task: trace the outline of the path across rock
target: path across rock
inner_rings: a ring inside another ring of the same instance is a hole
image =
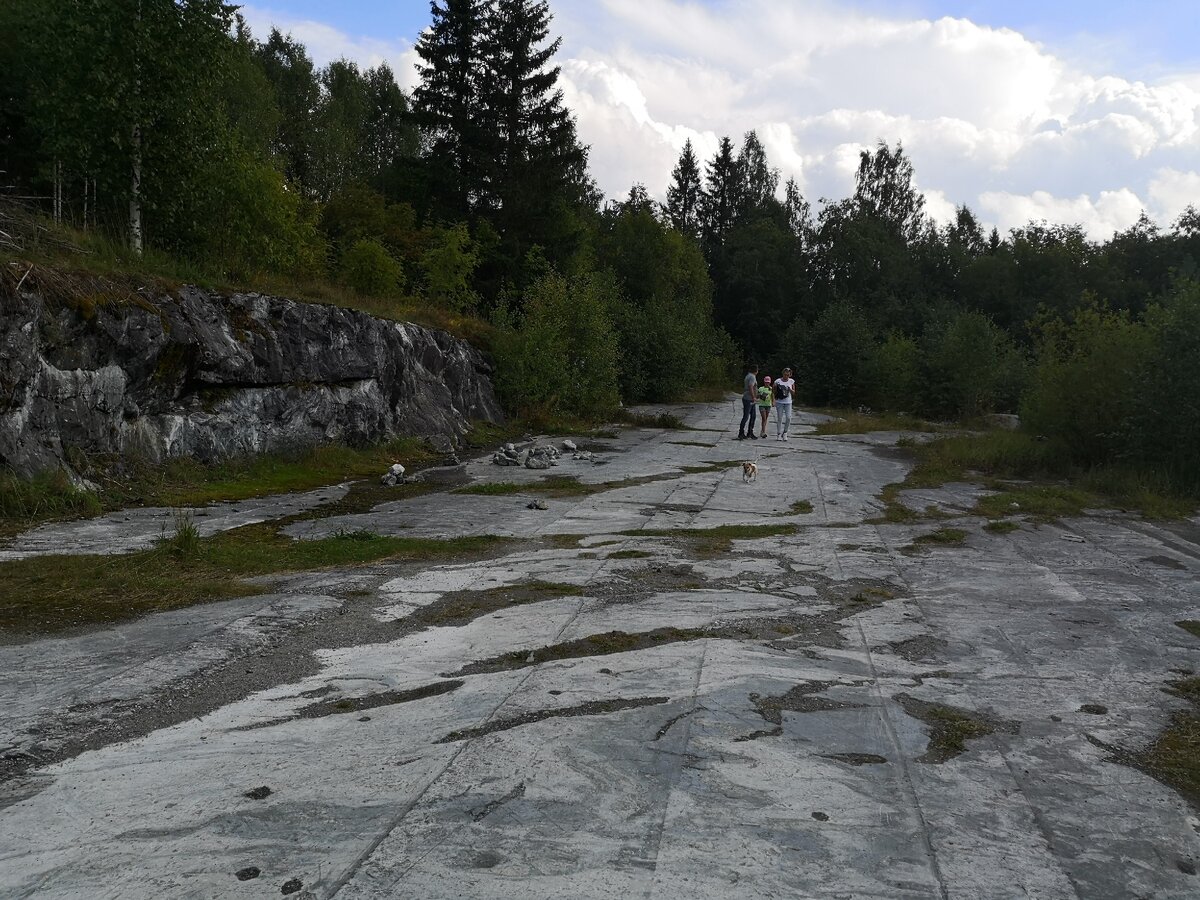
[[[259,897],[418,898],[1038,898],[1200,896],[1200,818],[1184,797],[1113,756],[1147,746],[1184,702],[1161,689],[1200,663],[1200,640],[1173,623],[1200,618],[1200,549],[1195,522],[1168,527],[1107,513],[995,535],[963,511],[969,487],[920,492],[919,503],[947,509],[968,536],[963,546],[911,546],[939,523],[875,524],[882,486],[902,480],[910,465],[887,438],[793,436],[791,441],[734,442],[732,404],[680,407],[692,431],[622,430],[599,449],[603,465],[566,459],[548,473],[471,461],[472,482],[525,482],[571,474],[597,491],[547,499],[548,510],[525,508],[534,495],[441,492],[287,526],[297,540],[357,529],[410,536],[507,535],[518,539],[488,560],[434,565],[386,564],[276,578],[272,594],[149,617],[118,628],[0,647],[0,663],[20,699],[0,709],[0,741],[7,753],[62,760],[10,777],[0,792],[0,897]],[[716,527],[796,525],[794,533],[711,532]],[[745,484],[738,461],[757,459],[759,479]]]

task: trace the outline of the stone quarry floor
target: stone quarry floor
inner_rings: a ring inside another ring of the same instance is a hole
[[[0,646],[5,701],[0,708],[0,897],[677,898],[1179,898],[1200,896],[1200,818],[1178,793],[1118,759],[1149,744],[1183,703],[1162,688],[1200,665],[1200,641],[1173,623],[1200,618],[1198,523],[1154,524],[1110,511],[996,535],[966,513],[981,488],[957,484],[907,497],[914,507],[941,506],[968,535],[963,546],[911,545],[943,523],[874,524],[883,485],[902,480],[910,466],[890,434],[814,437],[800,424],[791,441],[734,442],[732,403],[679,408],[694,431],[624,430],[599,443],[600,466],[567,459],[548,473],[470,463],[474,481],[521,482],[567,474],[603,489],[527,510],[532,494],[427,494],[360,514],[311,519],[287,526],[297,540],[355,529],[410,536],[505,535],[517,538],[481,562],[377,565],[272,578],[272,594],[155,615],[121,626]],[[57,528],[13,545],[28,553],[75,547],[128,552],[162,527],[157,513]],[[213,513],[211,530],[322,503],[315,495]],[[796,533],[748,538],[701,531],[725,525],[793,525]],[[756,482],[722,464],[758,459]]]

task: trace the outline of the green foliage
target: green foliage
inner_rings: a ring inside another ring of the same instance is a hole
[[[377,240],[363,239],[355,242],[343,256],[341,264],[341,280],[357,292],[364,295],[386,295],[395,293],[402,289],[404,274],[401,266]]]
[[[496,385],[505,407],[535,420],[560,414],[600,417],[618,407],[618,339],[609,313],[615,302],[615,287],[609,279],[589,274],[568,279],[552,271],[535,282],[525,294],[523,315],[503,307],[497,310],[494,351],[498,364]]]
[[[922,359],[920,346],[915,340],[899,332],[892,331],[883,342],[875,346],[868,362],[867,382],[869,386],[868,405],[875,409],[911,411],[922,407],[921,399]]]
[[[1132,451],[1145,461],[1161,467],[1178,483],[1200,495],[1200,382],[1200,281],[1179,281],[1164,302],[1149,307],[1144,317],[1150,350],[1143,358],[1135,376],[1136,405],[1129,417],[1126,438]]]
[[[923,411],[932,416],[968,418],[990,411],[1015,409],[1024,377],[1024,361],[1009,336],[980,313],[958,312],[946,322],[933,325],[924,335],[924,358]]]
[[[434,304],[458,311],[464,311],[475,306],[477,299],[471,287],[471,279],[479,259],[465,222],[449,228],[435,228],[429,238],[429,247],[421,257],[420,265],[425,279],[427,296]]]
[[[1126,425],[1139,403],[1132,377],[1146,362],[1152,345],[1147,329],[1124,312],[1111,312],[1096,304],[1077,310],[1071,320],[1053,319],[1042,326],[1037,365],[1029,390],[1021,402],[1021,415],[1025,427],[1058,443],[1063,453],[1088,464],[1114,460],[1124,452],[1127,436]]]
[[[800,376],[798,386],[800,394],[809,402],[821,406],[853,407],[865,402],[869,394],[869,367],[874,351],[874,338],[869,324],[860,310],[848,302],[839,301],[828,306],[809,328],[798,322],[787,333],[784,340],[785,358],[794,359]]]

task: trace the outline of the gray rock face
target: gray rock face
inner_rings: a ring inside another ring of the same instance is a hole
[[[367,443],[399,434],[454,436],[464,434],[470,420],[501,421],[503,416],[492,387],[490,365],[474,347],[444,332],[375,318],[357,311],[253,294],[222,295],[187,286],[173,295],[150,297],[143,304],[94,305],[80,311],[27,292],[0,305],[0,460],[23,475],[65,464],[69,449],[89,454],[136,454],[154,461],[188,455],[204,461],[325,442]]]

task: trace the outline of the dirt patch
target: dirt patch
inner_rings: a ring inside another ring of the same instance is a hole
[[[406,623],[423,627],[456,627],[463,626],[479,618],[504,609],[540,602],[551,599],[578,595],[583,592],[579,586],[535,580],[529,582],[477,591],[453,592],[405,617]]]
[[[890,642],[886,645],[890,652],[910,662],[925,662],[939,657],[948,645],[946,640],[927,635],[923,635],[896,642]]]
[[[470,739],[554,718],[602,715],[623,710],[663,704],[669,702],[670,697],[647,697],[641,698],[591,701],[570,707],[532,711],[515,717],[494,720],[480,727],[453,731],[434,743],[441,744]]]
[[[862,753],[839,753],[835,754],[821,754],[822,758],[825,758],[855,766],[885,764],[888,762],[887,758],[876,754]]]
[[[360,697],[323,700],[298,709],[293,715],[237,727],[233,731],[248,731],[271,727],[300,719],[313,719],[360,712],[381,707],[402,704],[454,692],[465,683],[460,680],[450,680],[435,683],[410,690],[381,692]]]
[[[908,715],[929,725],[928,750],[916,761],[941,764],[967,751],[966,741],[980,738],[998,732],[1016,734],[1019,730],[1019,723],[947,705],[923,701],[903,693],[892,696]]]
[[[763,696],[756,693],[750,693],[749,699],[763,719],[775,728],[750,733],[735,740],[741,742],[767,737],[782,735],[782,715],[784,711],[802,713],[830,711],[844,709],[861,708],[862,704],[843,702],[815,696],[834,686],[838,682],[811,681],[794,687],[782,695]]]

